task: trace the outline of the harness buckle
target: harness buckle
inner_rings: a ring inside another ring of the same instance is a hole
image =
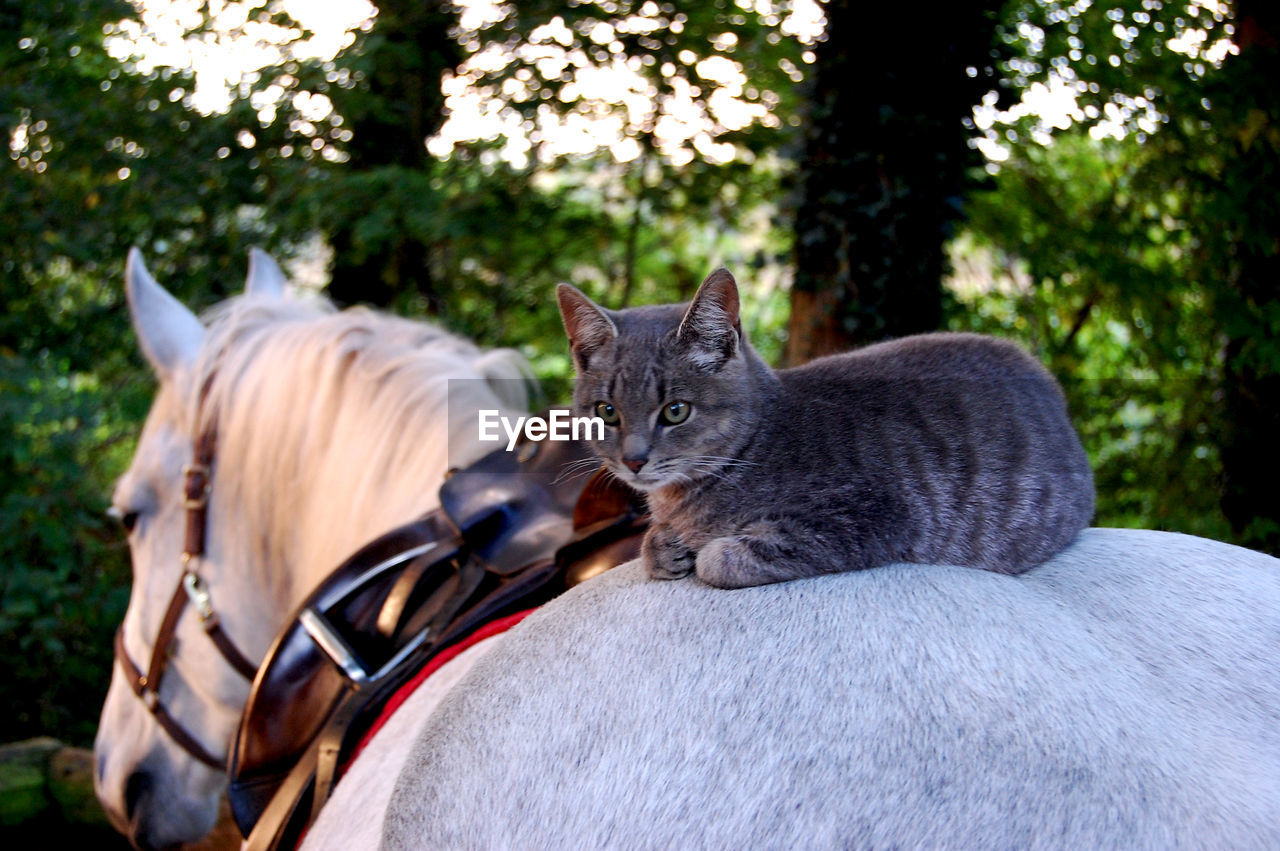
[[[184,507],[189,510],[198,510],[207,507],[211,487],[210,476],[210,469],[208,465],[193,462],[184,465],[183,470],[185,481]]]
[[[182,583],[188,597],[191,602],[196,609],[202,621],[208,621],[214,614],[210,596],[197,574],[192,571],[187,571],[183,576]]]
[[[350,681],[358,687],[362,687],[368,684],[371,678],[369,672],[356,652],[329,622],[320,614],[311,608],[305,608],[300,613],[299,620],[306,631],[320,648],[342,671]]]

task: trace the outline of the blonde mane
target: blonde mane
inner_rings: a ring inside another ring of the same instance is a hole
[[[357,308],[338,313],[327,302],[245,296],[223,303],[208,316],[208,333],[189,386],[187,421],[217,430],[214,506],[227,512],[217,519],[222,535],[240,536],[277,580],[307,588],[364,542],[436,506],[439,485],[448,467],[468,464],[493,447],[477,443],[475,411],[482,407],[525,410],[529,371],[524,359],[511,350],[486,351],[437,327]]]

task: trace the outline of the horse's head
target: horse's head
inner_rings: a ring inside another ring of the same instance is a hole
[[[523,407],[527,364],[515,352],[487,351],[433,326],[359,309],[336,313],[324,302],[283,297],[284,277],[268,256],[253,252],[246,294],[216,308],[206,326],[153,280],[135,250],[127,263],[127,285],[132,323],[160,385],[131,466],[117,486],[112,505],[129,532],[134,574],[130,603],[116,642],[116,663],[95,746],[97,794],[118,827],[140,847],[160,847],[201,838],[213,825],[225,782],[225,760],[255,666],[305,595],[346,556],[371,539],[433,508],[448,465],[465,464],[494,448],[477,440],[478,409]]]
[[[221,566],[228,554],[224,540],[215,536],[202,548],[186,530],[191,523],[203,525],[221,509],[217,500],[203,506],[208,472],[200,470],[201,361],[206,331],[200,320],[152,278],[135,249],[127,264],[127,291],[131,317],[142,348],[161,384],[131,465],[114,490],[112,509],[128,531],[134,575],[130,602],[116,641],[117,660],[95,743],[95,791],[114,823],[139,847],[164,847],[201,838],[213,827],[225,781],[225,755],[250,684],[234,655],[239,651],[256,662],[271,638],[244,597],[226,587]],[[284,278],[269,256],[254,250],[246,293],[261,300],[282,299]],[[244,650],[223,652],[211,633]]]

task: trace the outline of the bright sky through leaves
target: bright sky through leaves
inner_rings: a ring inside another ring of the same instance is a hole
[[[618,163],[640,156],[639,133],[651,131],[659,154],[678,167],[698,156],[712,163],[732,161],[739,152],[719,136],[754,125],[779,126],[777,93],[765,92],[743,97],[750,84],[742,64],[733,57],[737,37],[726,31],[700,55],[688,49],[660,69],[670,89],[660,94],[642,70],[640,57],[626,57],[619,34],[643,34],[665,26],[679,33],[682,15],[649,0],[628,18],[573,33],[560,17],[535,29],[512,52],[502,45],[463,41],[471,56],[442,82],[450,118],[427,146],[434,155],[446,157],[456,144],[483,140],[500,142],[499,157],[515,164],[607,149]],[[291,59],[325,62],[328,82],[342,87],[353,83],[331,60],[374,23],[377,11],[367,0],[141,0],[137,19],[122,21],[108,43],[113,56],[148,74],[160,68],[191,69],[195,84],[189,92],[178,83],[170,95],[205,113],[226,110],[234,98],[248,97],[264,126],[276,120],[281,105],[290,105],[291,129],[319,140],[321,122],[341,123],[324,93],[301,90],[295,77],[283,70]],[[1104,61],[1116,66],[1131,59],[1130,47],[1141,26],[1164,27],[1149,12],[1165,8],[1164,0],[1145,0],[1140,11],[1105,10],[1115,44],[1085,45],[1075,38],[1066,57],[1053,57],[1045,80],[1029,83],[1012,109],[996,110],[994,91],[974,108],[975,144],[993,164],[1009,157],[1010,125],[1033,116],[1031,140],[1048,145],[1053,133],[1081,122],[1095,139],[1153,133],[1164,119],[1156,92],[1118,94],[1100,106],[1078,104],[1080,97],[1098,89],[1074,70]],[[1236,51],[1229,22],[1213,32],[1191,25],[1167,33],[1166,48],[1187,58],[1188,73],[1198,77]],[[742,11],[776,17],[780,33],[812,47],[826,23],[815,0],[795,0],[785,12],[769,0],[734,0]],[[508,14],[503,5],[489,0],[461,0],[460,32],[472,33]],[[533,119],[510,106],[532,98],[540,82],[568,73],[573,81],[558,93],[565,109],[544,104]],[[1069,5],[1039,0],[1051,23],[1067,25],[1093,8],[1095,0],[1077,0]],[[1222,23],[1229,11],[1221,0],[1190,0],[1179,4],[1193,22],[1201,12]],[[1014,30],[1034,61],[1044,46],[1045,31],[1023,20]],[[285,12],[307,31],[258,20],[263,10]],[[518,61],[525,66],[498,85],[485,84],[484,78]],[[341,147],[322,141],[318,152],[328,159],[342,159]],[[782,68],[794,83],[804,78],[801,67]],[[605,60],[582,49],[582,43],[605,50]],[[255,136],[246,129],[239,143],[252,148]],[[813,62],[813,51],[805,49],[802,60]]]
[[[689,68],[662,67],[673,91],[660,95],[641,72],[638,57],[625,58],[614,27],[601,23],[582,35],[609,52],[604,63],[572,46],[573,36],[560,17],[533,31],[514,56],[496,44],[476,51],[443,83],[451,118],[428,146],[436,156],[445,156],[460,142],[502,139],[501,157],[521,166],[534,154],[547,159],[608,149],[619,163],[638,156],[637,131],[652,128],[659,152],[680,166],[697,154],[714,163],[734,159],[736,147],[715,137],[754,124],[777,126],[780,119],[770,111],[779,99],[770,92],[754,101],[741,97],[749,84],[742,64],[731,57],[737,38],[726,32],[701,55],[683,50],[678,59]],[[331,62],[340,50],[354,43],[357,31],[373,26],[377,10],[365,0],[284,0],[278,4],[254,0],[162,0],[142,0],[137,19],[122,21],[110,40],[111,55],[148,74],[162,67],[193,71],[193,91],[176,87],[171,95],[206,113],[226,110],[234,98],[249,96],[264,125],[275,120],[278,107],[288,98],[301,124],[318,124],[328,118],[333,106],[323,93],[297,90],[297,79],[281,70],[291,58]],[[521,72],[498,88],[478,84],[483,73],[501,69],[517,58],[533,65],[547,80],[568,70],[574,79],[560,97],[574,108],[565,114],[547,107],[532,125],[507,104],[525,95],[530,77]],[[781,33],[809,46],[820,36],[825,21],[815,0],[795,0],[778,25]],[[666,25],[679,32],[682,15],[663,12],[656,2],[647,2],[618,25],[624,32],[641,33]],[[488,0],[462,0],[459,29],[470,33],[507,15],[503,7]],[[308,31],[259,21],[262,10],[283,10]],[[775,11],[771,0],[735,0],[740,9],[767,16]],[[689,82],[688,71],[714,89],[708,94]],[[341,69],[333,68],[331,83],[345,86]],[[322,152],[331,159],[341,156],[338,149],[327,146]],[[782,69],[796,81],[803,77],[796,67]],[[246,130],[240,142],[251,147],[254,137]],[[271,81],[250,94],[250,87],[264,79]],[[813,53],[805,50],[803,60],[813,62]]]
[[[1094,0],[1075,0],[1071,4],[1038,0],[1052,25],[1064,25],[1069,33],[1067,55],[1045,57],[1045,30],[1029,22],[1021,20],[1014,29],[1030,60],[1014,60],[1014,72],[1022,73],[1018,63],[1048,62],[1047,82],[1036,81],[1023,89],[1019,102],[1007,110],[997,110],[994,91],[975,107],[973,121],[980,135],[974,143],[993,165],[1003,161],[1011,155],[1006,143],[1016,138],[1007,127],[1034,116],[1030,139],[1047,146],[1055,131],[1066,130],[1076,123],[1089,125],[1088,134],[1094,139],[1121,138],[1133,131],[1140,139],[1155,132],[1168,116],[1161,111],[1159,91],[1114,93],[1102,106],[1078,104],[1082,96],[1100,93],[1097,82],[1086,82],[1087,69],[1102,62],[1116,69],[1137,59],[1132,46],[1140,34],[1139,27],[1151,27],[1167,50],[1184,57],[1184,72],[1193,79],[1203,77],[1208,69],[1220,66],[1227,56],[1238,53],[1228,6],[1220,0],[1189,0],[1185,1],[1143,0],[1141,8],[1128,11],[1119,7],[1096,10]],[[1086,13],[1103,15],[1110,24],[1110,44],[1086,43],[1075,35],[1079,30],[1075,19]],[[1175,9],[1186,17],[1175,17],[1172,29],[1156,17],[1156,13]],[[1205,21],[1214,31],[1196,25]]]

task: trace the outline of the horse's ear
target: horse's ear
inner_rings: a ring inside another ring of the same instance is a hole
[[[142,350],[159,377],[167,378],[194,362],[203,341],[204,329],[198,318],[186,307],[156,282],[146,267],[139,250],[135,247],[129,251],[126,267],[126,293],[132,322]]]
[[[250,248],[248,273],[245,288],[246,294],[275,298],[283,297],[287,281],[280,267],[270,255],[257,247]]]
[[[704,281],[687,309],[677,332],[677,338],[686,349],[690,358],[701,368],[714,371],[719,369],[738,352],[742,335],[739,312],[740,304],[736,281],[727,269],[721,268],[712,272]]]
[[[562,283],[557,286],[557,298],[564,326],[568,335],[575,364],[579,371],[586,371],[592,354],[603,345],[617,336],[617,328],[605,311],[572,285]]]

